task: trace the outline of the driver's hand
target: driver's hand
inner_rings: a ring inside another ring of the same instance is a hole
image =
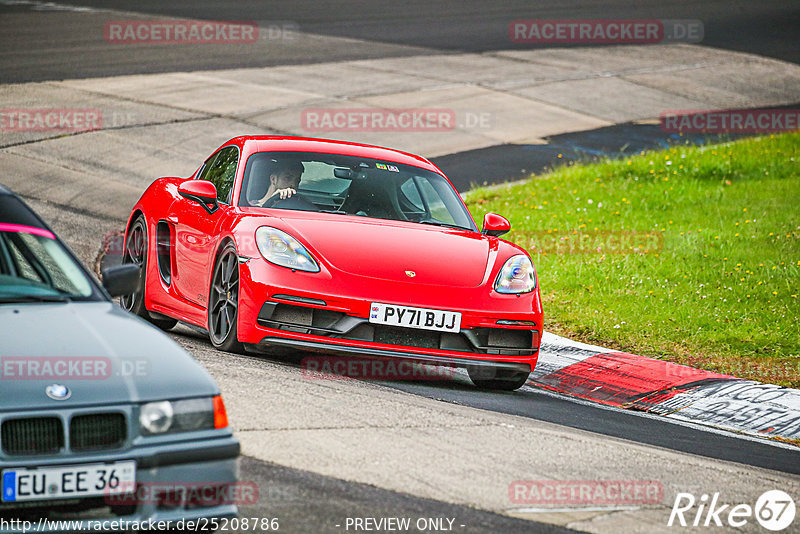
[[[284,188],[286,189],[281,189],[277,190],[275,194],[279,194],[281,200],[289,198],[293,195],[297,193],[295,189],[291,188]]]
[[[287,188],[278,190],[271,194],[268,193],[259,199],[253,201],[252,204],[258,206],[263,206],[266,201],[270,198],[274,197],[275,195],[279,195],[281,200],[288,198],[297,193],[295,189],[291,188]]]

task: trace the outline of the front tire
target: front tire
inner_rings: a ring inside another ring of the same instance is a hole
[[[120,297],[120,305],[126,310],[145,319],[159,328],[166,331],[172,328],[177,324],[177,320],[166,317],[153,317],[146,308],[144,299],[147,274],[147,256],[149,248],[146,223],[144,217],[140,215],[134,222],[126,237],[122,261],[123,264],[130,263],[139,265],[140,271],[139,283],[136,293]]]
[[[209,335],[212,345],[219,350],[238,353],[243,353],[243,346],[237,338],[238,320],[239,274],[238,257],[235,246],[229,242],[219,254],[213,273],[209,296],[208,319],[208,327]]]
[[[467,369],[470,378],[476,387],[482,389],[502,391],[513,391],[523,386],[527,381],[530,373],[483,367],[470,367]]]

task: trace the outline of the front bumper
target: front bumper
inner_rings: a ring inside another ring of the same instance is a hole
[[[147,530],[164,531],[168,521],[170,527],[175,528],[180,520],[184,521],[235,517],[238,512],[237,504],[230,502],[206,506],[198,506],[194,503],[176,502],[173,497],[165,504],[149,498],[140,501],[121,514],[105,506],[106,502],[102,497],[71,502],[58,501],[57,507],[53,502],[42,501],[42,507],[4,508],[0,516],[0,533],[16,534],[26,532],[45,532],[50,533],[103,531],[107,532]],[[235,484],[238,474],[238,467],[235,457],[222,460],[147,467],[137,467],[137,484],[152,486],[180,484],[198,489],[212,480],[214,485]],[[60,512],[60,508],[83,511]]]
[[[412,281],[378,279],[335,270],[325,264],[319,273],[301,272],[275,266],[256,256],[240,264],[238,339],[251,348],[276,346],[343,354],[365,354],[365,350],[374,355],[407,358],[421,358],[459,366],[499,363],[524,364],[533,369],[537,361],[543,317],[538,287],[525,295],[500,294],[491,290],[492,273],[487,274],[485,282],[475,287],[449,287]],[[371,324],[368,319],[372,302],[460,312],[462,330],[457,334]]]
[[[180,521],[235,517],[238,511],[238,503],[225,497],[237,490],[239,441],[229,433],[208,430],[204,437],[162,440],[156,443],[143,444],[138,440],[129,438],[120,449],[91,453],[72,453],[68,450],[49,455],[0,456],[0,471],[10,468],[44,468],[48,467],[105,463],[132,460],[136,461],[136,491],[119,500],[109,496],[102,496],[14,502],[0,502],[0,533],[116,531],[157,530],[159,522],[170,522],[173,529]],[[186,495],[187,487],[193,495]]]
[[[402,351],[424,349],[429,354],[467,358],[522,358],[535,356],[539,347],[539,333],[533,321],[506,321],[514,326],[502,325],[483,320],[488,325],[462,329],[457,333],[383,325],[370,323],[368,319],[325,308],[326,302],[317,299],[303,302],[287,295],[274,295],[279,301],[266,301],[257,316],[257,325],[265,329],[281,333],[277,337],[301,334],[306,341],[324,342],[345,347],[348,340],[379,350]]]

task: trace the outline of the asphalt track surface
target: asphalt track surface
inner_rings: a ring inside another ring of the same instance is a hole
[[[385,518],[389,517],[412,518],[412,524],[424,518],[445,518],[453,521],[452,531],[472,534],[519,533],[567,533],[576,531],[562,527],[515,518],[471,508],[384,490],[369,485],[347,482],[305,471],[288,468],[246,457],[240,459],[240,469],[247,474],[248,480],[256,481],[260,490],[259,504],[240,506],[239,518],[278,518],[281,532],[302,533],[336,533],[347,532],[347,518]]]
[[[404,2],[363,0],[338,2],[307,0],[284,2],[263,2],[259,0],[168,2],[157,0],[74,0],[52,3],[35,0],[0,0],[0,83],[7,83],[162,72],[257,67],[409,55],[525,49],[533,45],[512,43],[507,32],[509,23],[518,19],[700,19],[704,28],[703,45],[744,52],[800,63],[800,3],[791,0],[686,2],[650,0],[642,1],[611,0],[602,2],[560,0],[534,3],[527,0],[517,0],[494,3],[454,0],[440,2],[420,1]],[[223,21],[255,21],[262,27],[293,28],[302,33],[297,38],[260,41],[257,45],[213,45],[189,46],[139,45],[133,54],[128,46],[110,46],[103,39],[103,24],[108,21],[162,17],[192,18]],[[335,38],[322,47],[316,46],[302,35],[311,34]],[[102,10],[92,17],[60,6],[87,6]]]
[[[233,3],[220,7],[218,2],[208,0],[181,5],[150,0],[142,2],[105,2],[94,0],[93,5],[121,5],[136,11],[160,15],[230,20],[239,18],[296,22],[303,30],[314,33],[389,43],[424,47],[441,51],[483,52],[511,48],[508,36],[508,22],[519,19],[697,19],[703,21],[705,28],[704,45],[748,52],[800,63],[800,51],[797,46],[800,27],[800,7],[793,1],[759,1],[725,0],[694,2],[646,0],[633,2],[616,0],[598,2],[561,0],[542,2],[523,0],[491,2],[451,0],[436,2],[421,0],[405,2],[363,0],[323,3],[312,0],[279,4],[251,0]],[[757,35],[758,39],[742,39],[742,35]]]
[[[68,4],[129,12],[125,17],[186,17],[216,20],[254,20],[262,24],[292,24],[304,32],[344,39],[335,46],[312,50],[303,40],[280,44],[267,43],[256,50],[246,47],[174,47],[144,46],[135,52],[109,46],[96,31],[101,21],[124,17],[117,12],[87,18],[32,2],[0,2],[0,83],[8,83],[144,73],[278,65],[443,52],[481,52],[513,48],[507,33],[508,23],[515,19],[661,18],[702,20],[705,27],[704,45],[743,51],[800,63],[800,5],[796,2],[705,2],[692,5],[682,2],[552,2],[535,5],[522,1],[488,5],[478,2],[369,2],[323,3],[311,1],[268,3],[251,0],[232,3],[201,1],[184,3],[76,0]],[[580,403],[525,387],[514,393],[480,393],[464,379],[456,383],[388,383],[384,386],[444,402],[519,416],[649,445],[799,475],[798,452],[766,443],[680,425],[649,416]],[[561,532],[565,529],[327,477],[243,456],[240,466],[267,496],[257,506],[242,506],[242,516],[281,517],[283,532],[344,532],[338,525],[347,517],[370,516],[456,517],[465,532]],[[582,137],[557,137],[546,150],[585,148],[597,133],[588,132]],[[649,137],[644,129],[604,131],[606,139]],[[507,159],[509,152],[498,146],[473,156],[486,161]],[[199,343],[211,351],[209,343],[181,328],[173,337]],[[518,167],[533,171],[536,159],[520,151]],[[457,165],[455,156],[438,160],[447,173],[448,165]],[[292,366],[297,363],[288,358],[275,363]]]
[[[800,474],[797,448],[780,447],[752,438],[746,439],[726,431],[713,431],[698,425],[688,426],[654,415],[611,408],[526,386],[514,392],[481,391],[475,388],[463,372],[454,378],[443,381],[430,381],[378,382],[384,386],[443,402],[523,417],[678,451],[794,474]],[[299,352],[279,358],[272,356],[271,361],[290,366],[301,367],[301,361],[307,354]],[[181,328],[179,337],[185,336],[204,341],[204,334]]]
[[[477,391],[469,385],[411,383],[394,383],[395,388],[418,395],[481,409],[521,416],[673,450],[800,475],[800,466],[797,450],[775,447],[756,440],[744,440],[729,433],[718,433],[674,423],[661,417],[607,408],[593,403],[576,402],[570,399],[526,386],[512,393],[501,393]]]

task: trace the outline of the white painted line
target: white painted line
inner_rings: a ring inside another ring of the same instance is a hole
[[[564,508],[530,508],[508,509],[504,510],[505,513],[563,513],[586,512],[603,512],[626,511],[636,511],[640,509],[640,507],[634,506],[613,506],[611,507],[586,507]]]
[[[542,336],[542,344],[548,344],[566,347],[571,347],[587,351],[593,351],[596,353],[604,353],[617,352],[615,350],[576,341],[545,331]]]

